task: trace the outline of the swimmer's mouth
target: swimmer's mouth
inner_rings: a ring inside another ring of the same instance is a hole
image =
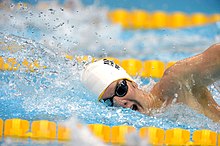
[[[134,104],[129,108],[135,111],[138,111],[138,106]]]
[[[135,111],[137,111],[141,112],[143,110],[143,106],[137,101],[135,100],[131,100],[133,103],[130,108],[131,109]]]

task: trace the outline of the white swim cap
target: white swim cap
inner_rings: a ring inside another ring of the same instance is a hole
[[[81,79],[81,80],[85,86],[97,95],[98,95],[98,100],[100,100],[100,99],[104,93],[104,92],[106,89],[111,83],[120,79],[127,79],[131,81],[133,81],[132,79],[126,72],[123,68],[116,64],[112,61],[107,59],[102,59],[98,61],[88,64],[82,74]]]

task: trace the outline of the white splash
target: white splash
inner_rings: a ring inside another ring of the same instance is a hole
[[[106,16],[110,8],[102,7],[98,7],[97,5],[87,6],[82,5],[79,0],[72,1],[70,0],[61,6],[56,1],[46,2],[39,2],[35,7],[30,5],[25,9],[18,9],[15,7],[11,8],[9,3],[4,4],[8,10],[0,10],[0,23],[1,31],[5,31],[9,33],[17,34],[24,37],[31,37],[41,43],[57,52],[64,52],[74,56],[76,54],[81,55],[91,55],[97,57],[101,57],[104,55],[120,58],[131,57],[142,59],[151,58],[168,61],[180,59],[179,56],[174,57],[174,54],[179,51],[188,54],[194,54],[202,51],[215,42],[216,41],[210,39],[205,36],[193,33],[189,33],[189,31],[179,30],[170,31],[172,30],[144,31],[127,31],[120,26],[111,24]],[[123,39],[124,32],[126,32],[125,37]],[[4,25],[6,21],[8,25]]]

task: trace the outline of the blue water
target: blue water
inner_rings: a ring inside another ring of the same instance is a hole
[[[33,72],[27,72],[25,68],[21,67],[18,71],[0,71],[0,118],[4,119],[15,118],[22,118],[30,121],[42,119],[54,121],[58,123],[63,122],[75,117],[82,123],[102,123],[110,126],[126,124],[134,126],[138,128],[145,126],[154,126],[166,129],[179,127],[193,131],[197,129],[210,129],[214,131],[220,131],[220,126],[204,116],[181,104],[174,105],[165,111],[152,117],[127,109],[115,107],[107,107],[97,101],[97,97],[83,86],[79,79],[84,63],[77,62],[76,60],[69,60],[65,58],[65,54],[74,55],[90,55],[94,57],[112,56],[121,59],[130,58],[134,58],[142,60],[153,59],[158,59],[165,62],[183,59],[199,53],[212,44],[220,41],[220,33],[219,24],[217,23],[201,27],[176,30],[167,29],[143,31],[125,31],[119,26],[112,25],[103,17],[108,9],[93,6],[89,7],[84,6],[73,10],[64,9],[64,11],[55,5],[52,10],[50,9],[41,10],[37,8],[17,10],[14,6],[11,10],[0,10],[1,19],[0,24],[1,31],[0,36],[0,55],[4,57],[15,57],[20,64],[26,57],[29,61],[34,60],[38,60],[41,66],[47,66],[46,70],[42,68],[37,69]],[[135,78],[140,85],[149,84],[149,79],[145,79]],[[210,88],[217,101],[220,101],[219,93],[211,86]],[[4,50],[4,46],[13,46],[16,51]]]

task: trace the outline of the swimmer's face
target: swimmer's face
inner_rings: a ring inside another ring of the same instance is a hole
[[[148,109],[152,108],[150,107],[151,105],[147,102],[149,97],[147,93],[138,88],[138,85],[134,82],[127,80],[119,80],[110,84],[104,93],[101,99],[101,101],[106,103],[111,106],[120,106],[126,108],[130,108],[130,109],[138,111],[142,113],[148,113]]]

